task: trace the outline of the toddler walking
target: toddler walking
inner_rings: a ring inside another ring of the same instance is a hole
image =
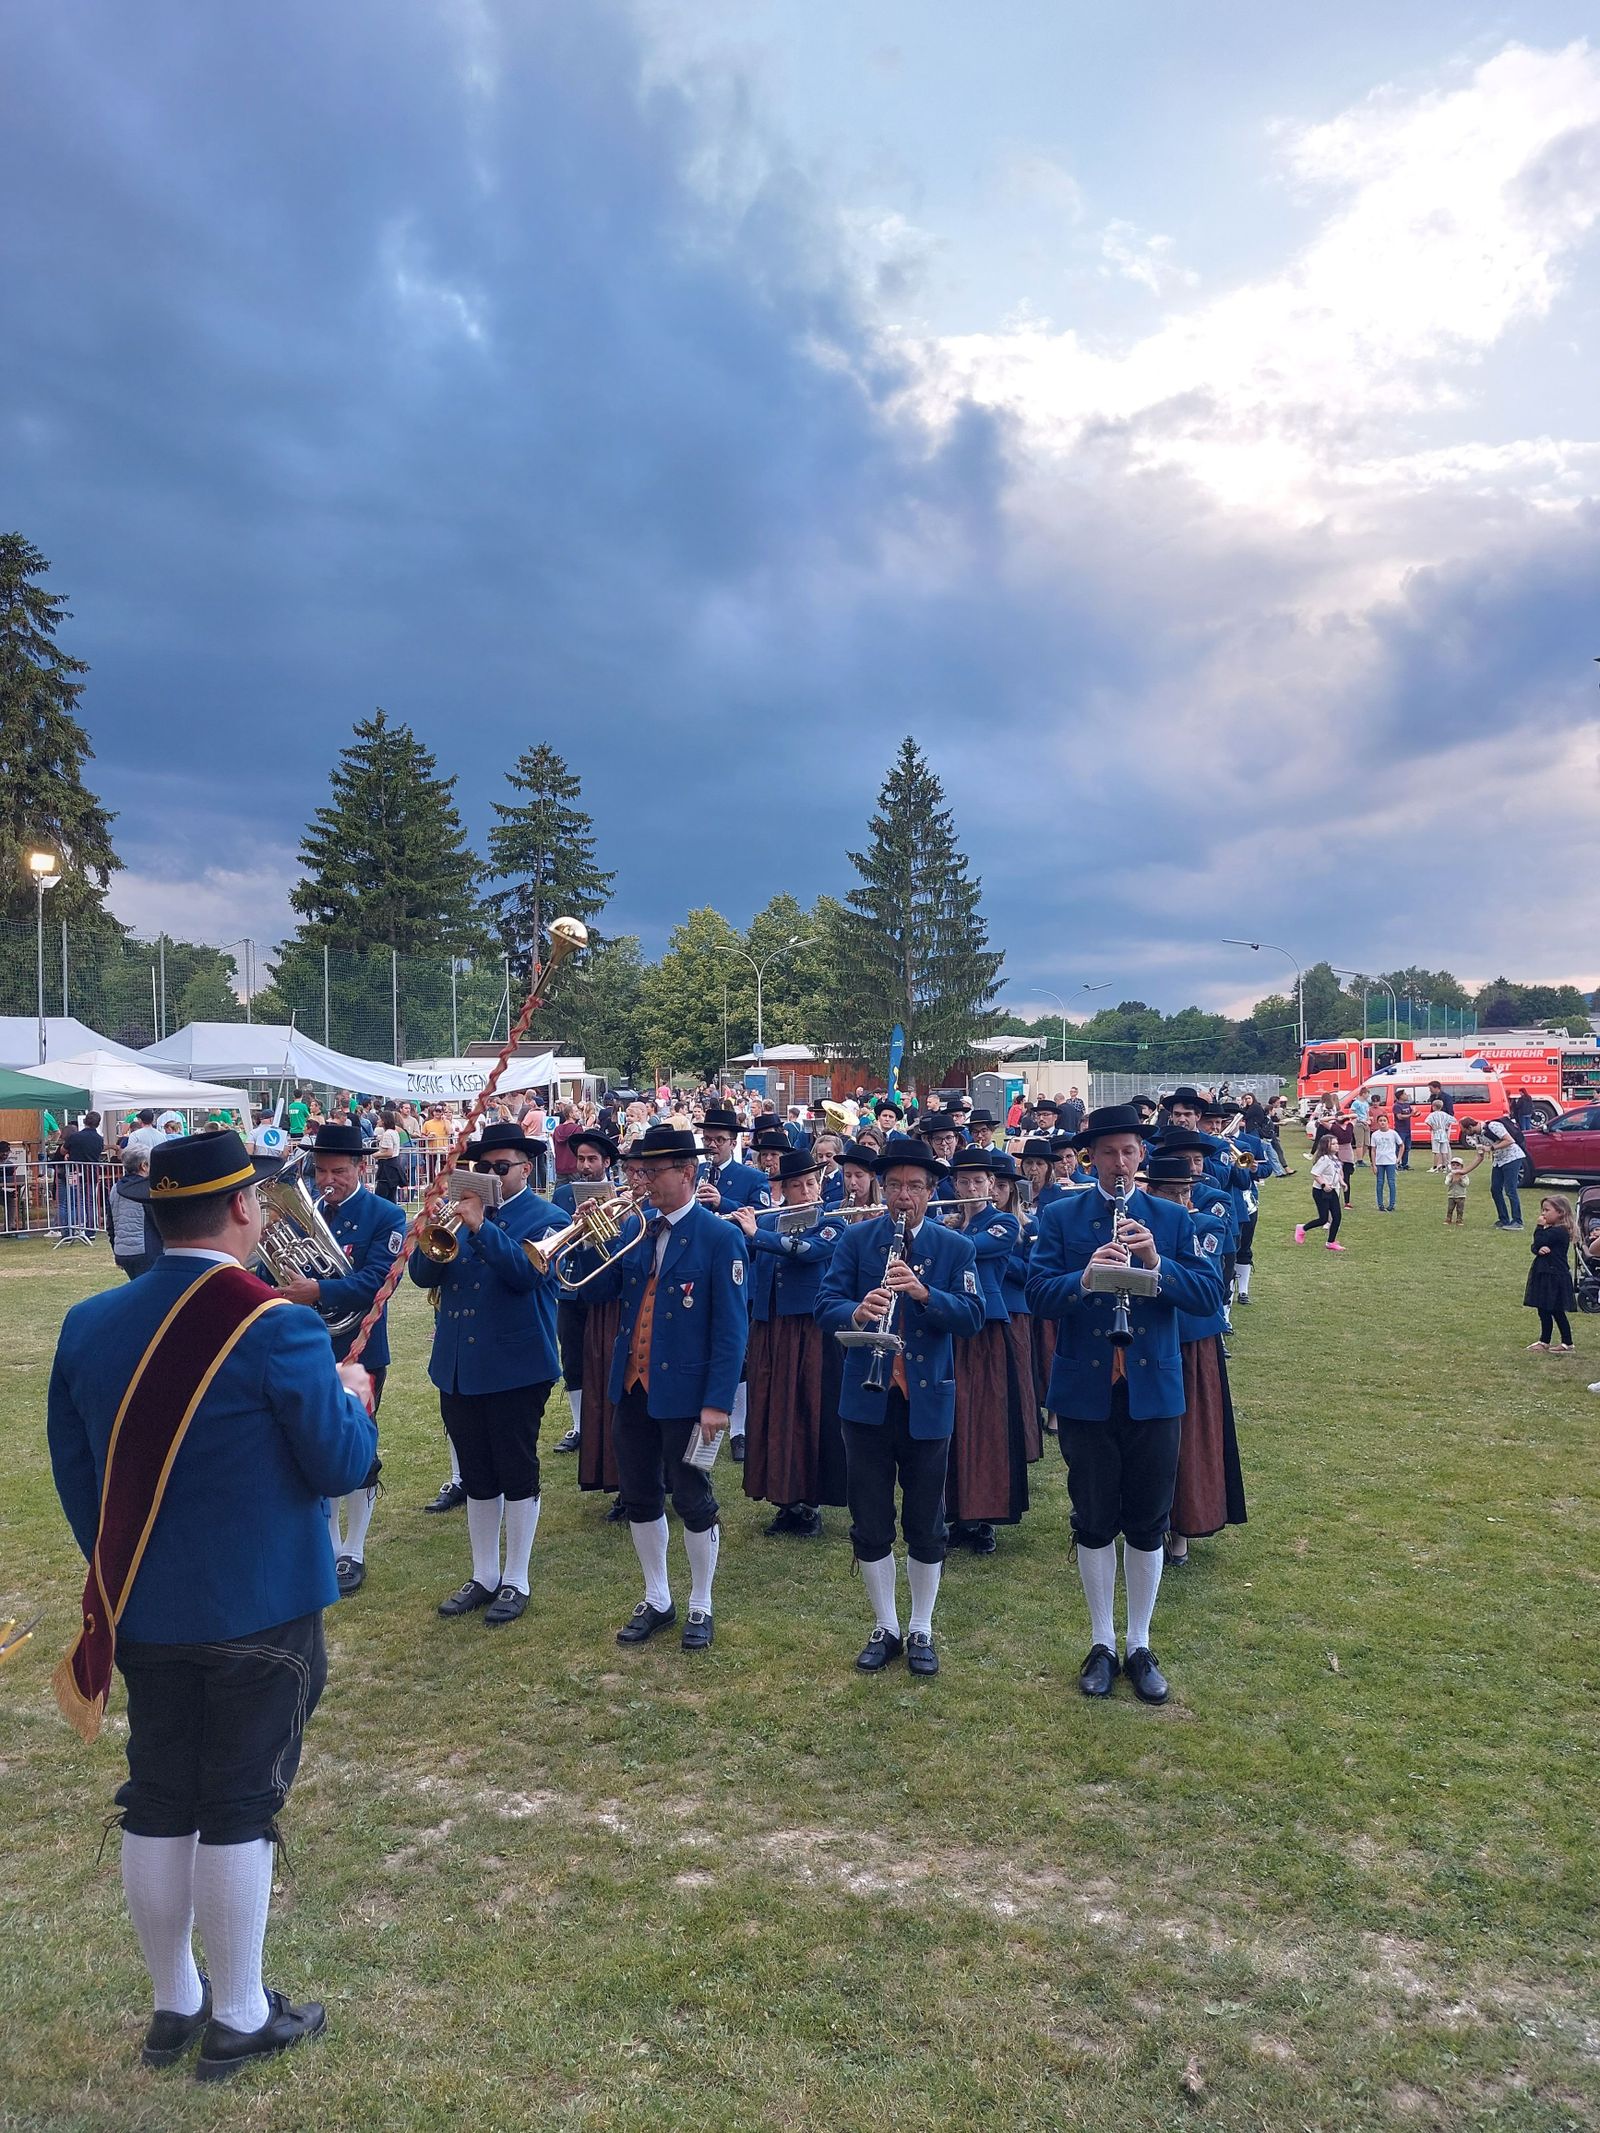
[[[1483,1152],[1479,1149],[1469,1163],[1460,1156],[1448,1156],[1446,1171],[1446,1206],[1445,1221],[1447,1226],[1459,1226],[1463,1224],[1470,1175],[1484,1160]]]

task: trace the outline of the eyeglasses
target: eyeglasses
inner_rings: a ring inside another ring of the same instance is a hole
[[[507,1161],[501,1162],[481,1160],[475,1163],[475,1170],[480,1173],[493,1173],[502,1177],[509,1176],[515,1169],[527,1166],[517,1161]]]

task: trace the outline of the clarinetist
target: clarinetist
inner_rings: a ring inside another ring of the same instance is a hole
[[[1142,1701],[1161,1704],[1170,1691],[1148,1642],[1174,1493],[1185,1393],[1179,1343],[1179,1311],[1201,1316],[1220,1308],[1222,1285],[1214,1259],[1201,1249],[1193,1220],[1183,1209],[1133,1189],[1145,1148],[1138,1113],[1126,1104],[1093,1111],[1074,1141],[1092,1156],[1096,1188],[1066,1195],[1042,1209],[1026,1293],[1033,1312],[1056,1321],[1057,1337],[1048,1398],[1065,1458],[1079,1571],[1090,1615],[1092,1644],[1078,1677],[1085,1696],[1106,1697],[1123,1670]],[[1157,1292],[1123,1297],[1082,1285],[1089,1266],[1141,1268],[1158,1276]],[[1122,1533],[1127,1615],[1125,1657],[1119,1664],[1115,1642],[1116,1536]],[[1114,1339],[1122,1311],[1127,1313],[1126,1346]]]
[[[926,1219],[929,1200],[945,1167],[923,1141],[892,1135],[877,1166],[887,1207],[884,1217],[847,1226],[835,1249],[817,1304],[817,1321],[829,1334],[872,1331],[890,1320],[899,1343],[886,1369],[872,1349],[853,1345],[846,1353],[839,1407],[845,1444],[847,1493],[854,1553],[875,1612],[875,1627],[855,1663],[864,1671],[878,1671],[904,1652],[911,1672],[930,1675],[939,1671],[931,1624],[947,1545],[943,1506],[949,1443],[954,1424],[954,1337],[978,1333],[984,1310],[973,1245],[966,1237]],[[910,1594],[909,1628],[902,1641],[893,1550],[898,1482]]]

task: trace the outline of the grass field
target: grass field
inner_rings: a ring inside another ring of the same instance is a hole
[[[837,1511],[823,1543],[768,1540],[726,1468],[715,1652],[693,1659],[668,1641],[625,1653],[612,1640],[639,1591],[632,1549],[564,1459],[550,1459],[529,1615],[498,1634],[433,1613],[468,1568],[463,1520],[419,1515],[443,1470],[420,1296],[403,1292],[384,1418],[386,1473],[362,1594],[329,1615],[331,1678],[287,1817],[292,1874],[273,1902],[268,1981],[329,2002],[327,2040],[219,2091],[136,2068],[146,1982],[121,1905],[114,1836],[97,1866],[100,1825],[121,1772],[119,1722],[86,1750],[55,1715],[47,1674],[71,1633],[82,1569],[54,1503],[42,1436],[45,1376],[63,1308],[113,1275],[106,1256],[19,1245],[0,1254],[1,1616],[46,1611],[38,1638],[0,1676],[0,2126],[66,2128],[804,2128],[1565,2128],[1600,2124],[1600,2000],[1595,1943],[1596,1641],[1600,1532],[1594,1483],[1600,1320],[1580,1318],[1575,1361],[1527,1355],[1526,1237],[1495,1233],[1486,1189],[1447,1235],[1436,1180],[1403,1176],[1401,1213],[1378,1219],[1362,1171],[1344,1257],[1288,1243],[1305,1173],[1267,1190],[1255,1293],[1233,1359],[1251,1519],[1165,1582],[1153,1640],[1175,1688],[1167,1709],[1085,1703],[1074,1684],[1087,1639],[1055,1449],[1034,1472],[1035,1509],[990,1560],[952,1562],[939,1608],[940,1678],[859,1677],[850,1664],[869,1623]]]

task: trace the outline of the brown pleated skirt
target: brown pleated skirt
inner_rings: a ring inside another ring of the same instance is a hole
[[[835,1339],[806,1316],[793,1315],[753,1323],[747,1354],[747,1408],[743,1486],[747,1496],[781,1507],[792,1504],[840,1506],[846,1502],[844,1448],[838,1409],[842,1354]]]
[[[587,1308],[583,1350],[583,1396],[579,1451],[579,1485],[581,1490],[615,1492],[621,1486],[612,1443],[613,1409],[608,1395],[613,1353],[620,1323],[621,1301],[615,1299],[592,1304]]]
[[[1040,1409],[1047,1407],[1050,1378],[1057,1342],[1057,1324],[1054,1320],[1034,1315],[1030,1321],[1035,1381]]]
[[[1016,1524],[1029,1506],[1021,1383],[1011,1366],[1006,1324],[987,1322],[977,1334],[955,1340],[955,1416],[946,1483],[946,1516],[954,1524]]]
[[[1176,1484],[1170,1523],[1173,1532],[1192,1539],[1215,1534],[1225,1525],[1247,1522],[1234,1413],[1226,1366],[1218,1336],[1181,1344],[1185,1396]]]
[[[1025,1458],[1030,1464],[1042,1457],[1043,1437],[1040,1420],[1043,1392],[1035,1377],[1034,1345],[1031,1316],[1026,1313],[1015,1313],[1005,1327],[1009,1371],[1014,1387],[1014,1395],[1021,1407]]]

